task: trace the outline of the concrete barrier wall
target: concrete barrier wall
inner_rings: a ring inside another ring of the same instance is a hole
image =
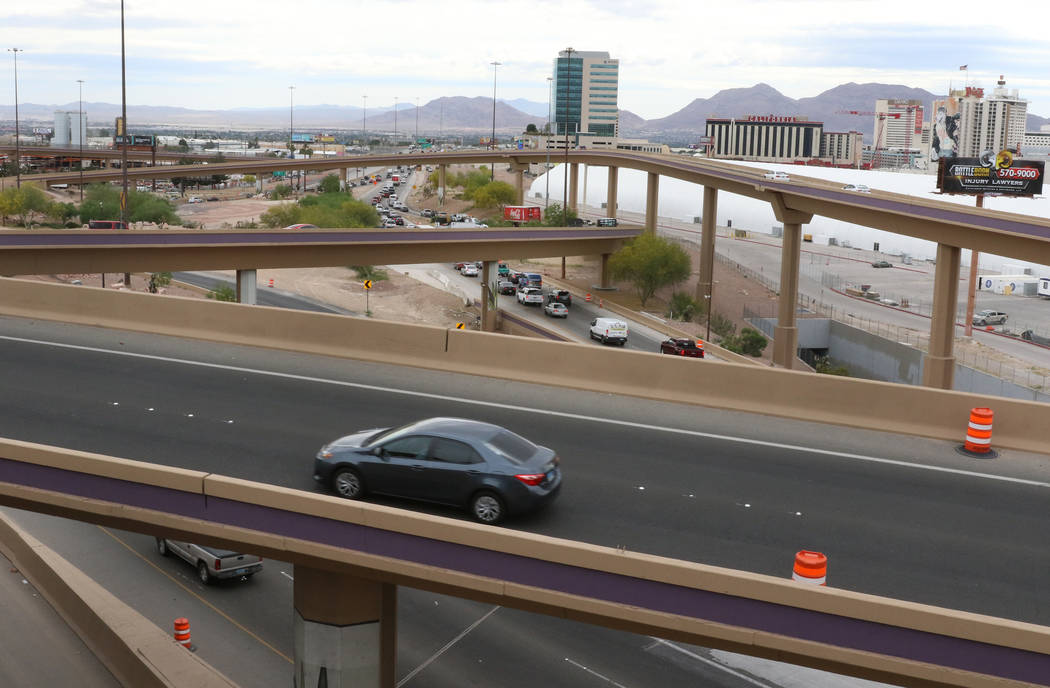
[[[122,685],[146,688],[170,688],[190,686],[197,688],[236,688],[236,684],[198,657],[176,643],[172,637],[20,528],[4,515],[0,515],[0,549],[61,616]],[[111,466],[117,474],[122,473],[125,466],[116,462]]]
[[[106,482],[113,475],[126,475],[128,460],[39,447],[28,464],[78,465],[87,490],[79,498],[66,500],[66,493],[21,486],[15,479],[26,475],[10,466],[34,446],[0,440],[0,465],[8,481],[0,484],[0,503],[13,498],[23,507],[46,509],[63,502],[69,516],[97,523],[108,514],[118,514],[126,526],[146,532],[193,533],[196,539],[300,563],[560,616],[695,642],[711,641],[713,645],[815,666],[851,667],[854,674],[872,677],[903,676],[923,678],[908,685],[1021,685],[1008,680],[990,681],[970,672],[942,668],[893,653],[882,654],[838,643],[833,635],[826,641],[797,637],[709,619],[702,609],[740,599],[804,610],[805,623],[821,626],[820,615],[830,624],[841,617],[877,626],[904,629],[903,636],[936,648],[957,640],[1016,650],[1018,661],[1046,663],[1050,646],[1050,628],[817,586],[799,585],[790,580],[470,523],[216,475],[205,476],[202,492],[188,493],[204,510],[191,515],[153,511],[171,500],[169,488],[154,505],[136,505],[136,493],[169,482],[167,470],[141,463],[135,469],[159,474],[144,483],[121,480],[119,491]],[[630,601],[610,601],[609,576],[615,576],[626,592],[651,583],[676,587],[674,598],[686,606],[669,611]],[[541,576],[549,585],[519,583],[500,574],[509,561],[516,572],[536,568],[534,562],[557,566],[558,577]],[[70,620],[77,630],[94,632],[93,623],[122,628],[119,617],[73,610],[88,617]],[[571,594],[558,589],[561,578],[592,580],[593,572],[601,574],[603,585]],[[101,651],[119,654],[126,639],[112,638]],[[37,548],[29,544],[11,558],[22,561]],[[441,551],[453,554],[451,567],[439,563]],[[694,591],[704,591],[704,604],[695,608]],[[155,661],[152,648],[145,659],[163,667],[164,655]],[[168,685],[151,682],[148,677],[125,685]],[[59,581],[76,573],[64,569],[54,576]],[[179,685],[227,685],[210,680]],[[74,599],[61,605],[71,609],[78,604]],[[939,639],[912,634],[935,634]]]
[[[0,314],[47,319],[428,368],[736,410],[962,442],[971,407],[988,406],[997,411],[993,445],[1045,453],[1050,445],[1050,424],[1045,422],[1048,408],[1045,404],[964,393],[729,363],[707,366],[686,365],[674,357],[490,334],[270,308],[5,279],[0,279]]]

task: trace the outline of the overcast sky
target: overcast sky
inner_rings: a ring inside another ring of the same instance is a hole
[[[849,81],[898,83],[944,94],[950,81],[958,87],[968,76],[958,68],[967,64],[969,83],[991,89],[1000,73],[1031,102],[1029,111],[1050,117],[1050,42],[1045,37],[1050,8],[1040,0],[1019,5],[970,0],[923,2],[892,0],[793,0],[789,2],[737,0],[570,0],[522,2],[515,0],[300,0],[126,1],[128,104],[181,106],[195,109],[284,106],[294,85],[295,104],[361,105],[366,94],[369,108],[446,96],[492,96],[493,60],[499,60],[498,97],[546,102],[552,58],[563,48],[606,51],[621,61],[619,106],[648,119],[671,114],[698,97],[709,97],[722,89],[767,83],[791,98],[807,97]],[[84,101],[120,102],[120,1],[6,0],[0,6],[0,44],[19,48],[19,102],[62,104],[77,100],[77,79],[84,79]],[[0,72],[0,103],[13,104],[13,54],[5,51]],[[856,103],[857,109],[872,109],[873,103]]]

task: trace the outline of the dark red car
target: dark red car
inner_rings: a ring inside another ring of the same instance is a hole
[[[704,346],[701,341],[682,338],[670,338],[660,343],[660,350],[661,354],[666,354],[698,358],[704,358]]]

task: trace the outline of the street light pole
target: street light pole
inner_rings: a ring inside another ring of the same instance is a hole
[[[24,49],[14,48],[9,48],[8,51],[13,53],[14,59],[14,80],[15,102],[15,148],[16,188],[20,188],[20,170],[21,166],[20,153],[19,130],[18,90],[17,69],[17,56],[18,52],[24,52]]]
[[[78,79],[77,81],[79,89],[78,137],[80,142],[80,157],[79,164],[80,170],[79,174],[80,178],[80,201],[83,205],[83,196],[84,192],[83,185],[83,156],[84,140],[86,132],[86,125],[84,121],[83,103],[82,96],[82,89],[84,80]]]
[[[494,61],[490,64],[493,66],[493,94],[492,127],[490,142],[490,148],[495,150],[495,133],[496,111],[496,88],[497,68],[502,64],[498,61]],[[491,173],[490,180],[494,180],[494,174],[495,162],[491,166]]]
[[[295,86],[292,85],[288,87],[290,95],[290,107],[289,114],[290,118],[289,139],[289,143],[290,157],[294,159],[295,155],[294,144],[294,94]],[[293,189],[297,187],[297,179],[293,178]],[[292,170],[290,174],[294,175],[296,171]]]
[[[122,189],[120,207],[120,213],[121,227],[128,227],[128,215],[127,211],[128,195],[128,178],[127,174],[128,162],[129,129],[126,112],[126,66],[124,1],[121,0],[121,69],[122,91],[122,126],[123,132],[121,162],[121,171]],[[131,290],[130,273],[125,272],[125,284],[127,289]]]
[[[545,141],[546,155],[545,179],[546,181],[545,204],[544,215],[546,215],[546,211],[549,206],[549,192],[550,178],[549,174],[550,168],[550,148],[551,126],[551,109],[553,82],[553,77],[547,77],[549,90],[548,95],[548,118]]]
[[[565,87],[562,96],[565,107],[565,116],[563,124],[565,129],[565,159],[563,173],[563,205],[562,210],[563,216],[563,220],[568,226],[568,201],[567,192],[568,188],[569,164],[568,160],[569,144],[568,130],[569,118],[568,96],[570,89],[571,65],[571,55],[574,50],[570,46],[565,50],[566,56]]]

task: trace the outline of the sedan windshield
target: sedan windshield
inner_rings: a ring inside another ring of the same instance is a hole
[[[535,444],[516,434],[506,430],[501,430],[485,441],[485,446],[492,451],[506,458],[514,464],[523,464],[536,454],[538,448]]]

